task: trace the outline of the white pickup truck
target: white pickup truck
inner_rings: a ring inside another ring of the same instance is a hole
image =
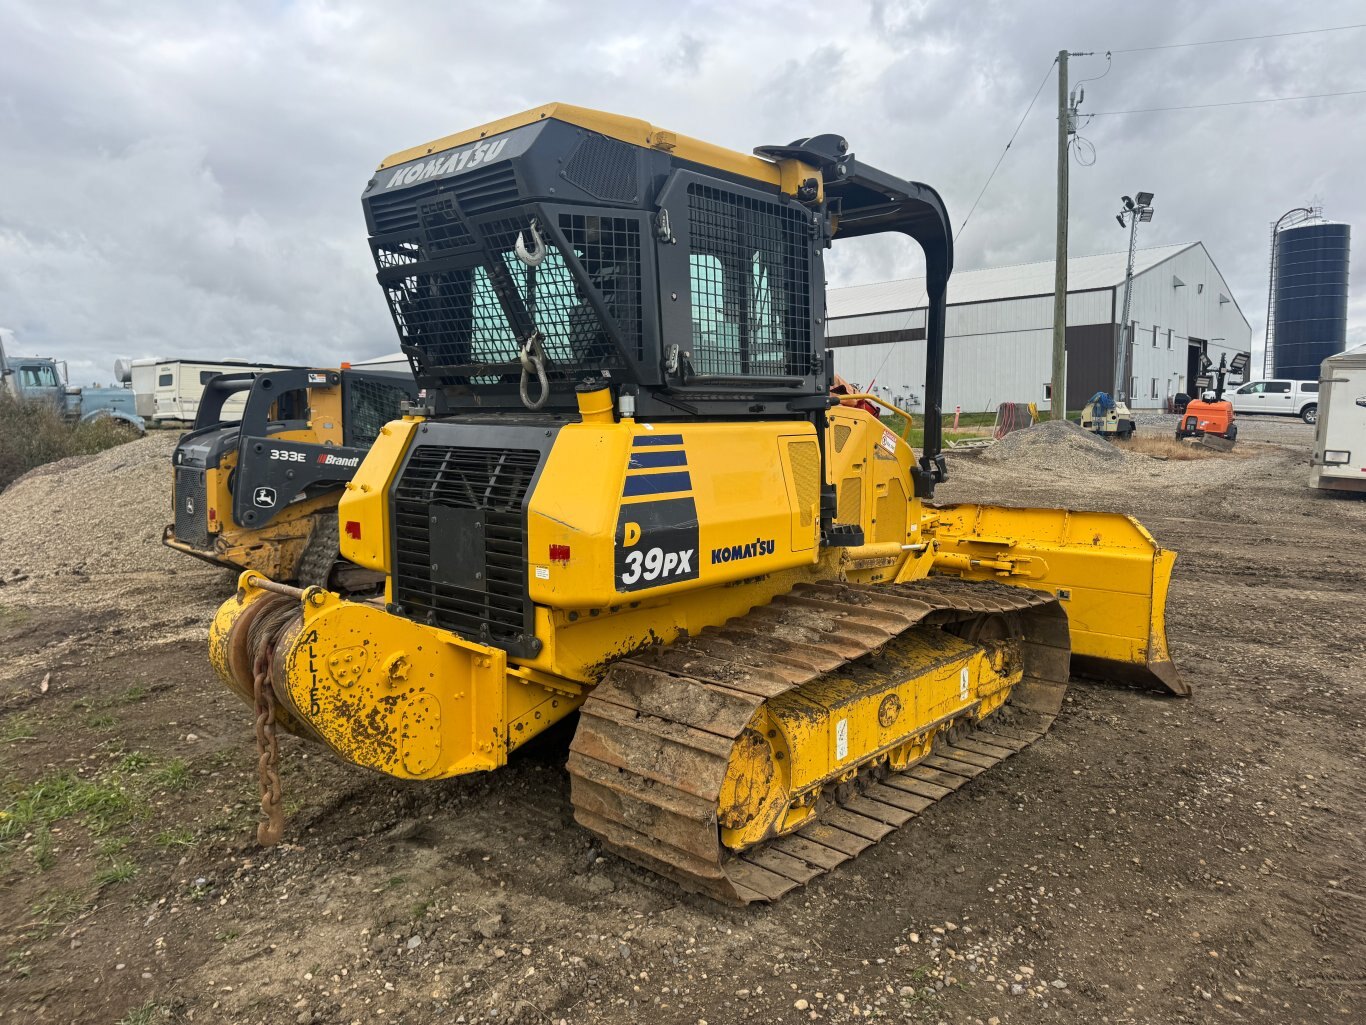
[[[1297,416],[1310,425],[1317,422],[1319,382],[1282,379],[1263,379],[1248,382],[1225,394],[1232,403],[1235,414],[1277,414]]]

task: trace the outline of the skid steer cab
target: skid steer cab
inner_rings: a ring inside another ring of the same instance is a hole
[[[950,219],[936,191],[859,162],[843,137],[829,133],[740,154],[630,118],[555,103],[395,154],[372,175],[362,197],[379,284],[428,404],[383,428],[338,505],[343,555],[384,577],[384,600],[356,600],[246,572],[210,628],[210,654],[224,682],[257,709],[265,843],[285,830],[271,738],[277,725],[353,763],[399,779],[433,779],[498,769],[519,746],[578,711],[568,762],[575,819],[607,848],[687,887],[733,903],[772,900],[847,860],[1047,731],[1073,672],[1187,694],[1167,649],[1163,610],[1174,556],[1122,514],[930,503],[948,468],[940,451],[946,293],[953,258]],[[924,253],[927,296],[924,417],[915,419],[870,394],[831,395],[835,366],[825,338],[825,249],[882,232],[908,235]]]
[[[173,454],[173,522],[164,529],[163,543],[183,553],[236,570],[252,569],[281,580],[326,583],[349,591],[375,585],[379,578],[339,560],[335,504],[385,422],[400,416],[403,402],[416,400],[420,391],[409,372],[301,367],[218,375],[207,382],[192,430],[183,435]],[[225,402],[244,391],[247,395],[241,420],[222,420]]]

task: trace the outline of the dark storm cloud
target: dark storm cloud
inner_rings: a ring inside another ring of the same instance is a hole
[[[940,188],[958,225],[1058,49],[1112,49],[1366,21],[1361,4],[1318,4],[1311,27],[1282,7],[1229,3],[1092,4],[876,2],[839,7],[769,3],[406,5],[295,3],[62,5],[14,0],[0,9],[0,139],[0,324],[19,333],[11,345],[71,359],[74,379],[104,378],[115,355],[216,355],[327,362],[391,351],[397,343],[370,266],[358,196],[375,163],[389,152],[555,98],[618,111],[743,150],[829,130],[846,135],[861,158]],[[1144,229],[1143,244],[1203,239],[1259,332],[1265,305],[1267,226],[1282,210],[1318,199],[1334,220],[1365,222],[1356,170],[1366,157],[1362,97],[1092,119],[1081,132],[1096,148],[1096,164],[1072,169],[1073,253],[1114,251],[1127,241],[1111,219],[1119,195],[1142,187],[1157,193],[1157,218]],[[1106,76],[1086,85],[1086,112],[1366,88],[1358,59],[1366,31],[1118,55]],[[1043,259],[1052,256],[1055,87],[1051,80],[959,243],[958,266],[966,268]],[[921,262],[910,244],[885,239],[848,246],[830,264],[834,284],[915,273]],[[1366,273],[1355,274],[1354,340],[1366,342]],[[1107,62],[1100,56],[1073,60],[1073,80],[1101,74]]]

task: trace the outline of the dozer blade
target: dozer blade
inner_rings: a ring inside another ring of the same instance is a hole
[[[933,573],[1030,588],[1056,595],[1067,612],[1071,631],[1074,675],[1161,688],[1181,697],[1191,694],[1169,655],[1165,623],[1165,607],[1175,553],[1161,548],[1143,526],[1127,515],[1062,509],[1016,508],[968,504],[941,508],[932,533],[939,546]]]

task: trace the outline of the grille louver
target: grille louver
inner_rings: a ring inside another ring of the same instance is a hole
[[[175,491],[175,536],[177,540],[201,549],[207,549],[209,545],[205,475],[202,469],[179,466],[176,470]]]
[[[534,450],[441,446],[419,446],[412,453],[393,492],[395,547],[393,601],[407,617],[447,628],[468,639],[507,647],[523,645],[532,632],[531,611],[526,591],[527,565],[524,506],[541,454]],[[483,587],[451,584],[449,565],[459,547],[453,540],[433,533],[434,508],[479,510],[484,539],[481,566],[462,566],[460,576],[472,580],[477,572]],[[445,563],[448,568],[438,574],[433,565]]]

